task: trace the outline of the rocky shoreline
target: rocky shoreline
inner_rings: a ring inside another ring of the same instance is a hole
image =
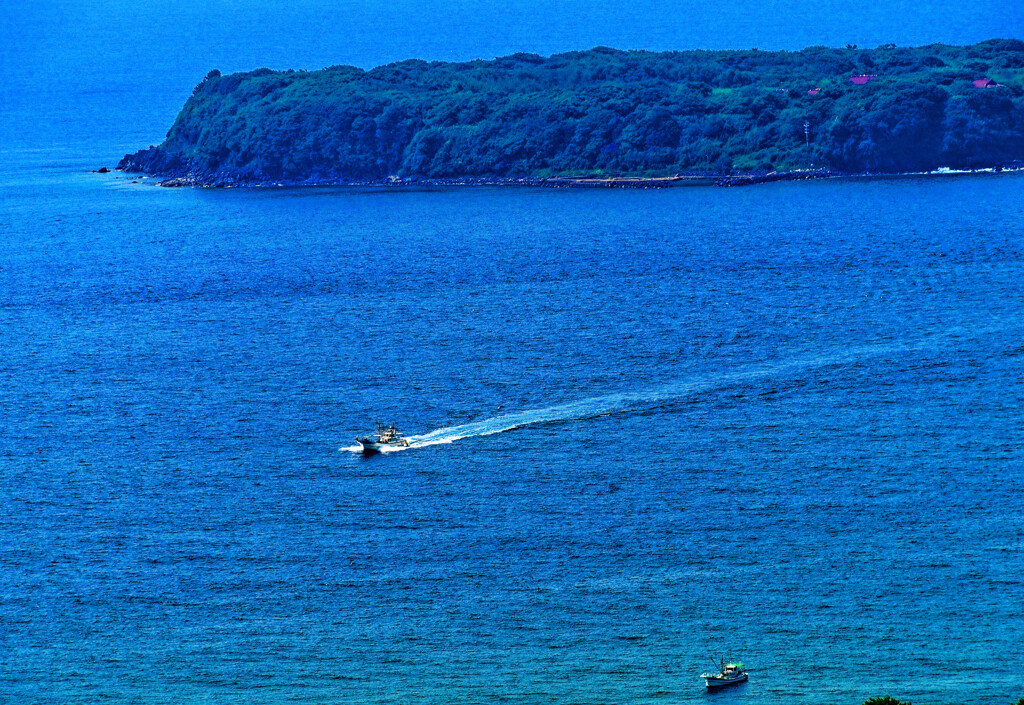
[[[559,188],[629,188],[652,189],[686,186],[742,186],[773,182],[828,178],[849,175],[835,170],[815,169],[736,174],[685,173],[658,177],[589,175],[529,176],[471,176],[442,178],[389,176],[376,179],[354,179],[341,174],[312,174],[302,179],[272,179],[250,169],[207,168],[155,147],[124,155],[115,168],[119,171],[163,178],[158,184],[165,187],[189,187],[212,188],[324,186],[419,187],[512,186]]]
[[[696,174],[664,177],[600,176],[508,177],[412,178],[391,177],[375,180],[357,180],[334,178],[311,178],[300,181],[257,179],[192,172],[179,175],[147,172],[125,163],[127,158],[117,165],[116,170],[130,174],[143,174],[154,178],[167,177],[157,182],[161,187],[224,188],[331,187],[424,188],[473,187],[506,187],[511,186],[553,188],[607,188],[656,189],[695,186],[738,187],[778,182],[826,179],[844,179],[899,178],[966,174],[1016,172],[1024,170],[1021,164],[1000,165],[976,170],[941,170],[933,172],[869,173],[854,174],[825,169],[773,172],[757,174],[716,175]],[[105,166],[93,173],[108,173]]]
[[[470,176],[457,178],[389,177],[372,180],[355,180],[330,176],[310,177],[302,180],[257,178],[250,174],[235,174],[182,168],[166,170],[144,158],[149,150],[126,156],[118,164],[115,170],[131,174],[143,174],[153,177],[166,177],[157,183],[165,187],[229,188],[324,186],[423,187],[512,186],[559,188],[626,188],[655,189],[685,186],[717,186],[724,187],[754,185],[763,183],[840,177],[850,175],[832,170],[822,169],[731,175],[693,174],[680,174],[664,177],[608,176],[495,177],[483,176]]]

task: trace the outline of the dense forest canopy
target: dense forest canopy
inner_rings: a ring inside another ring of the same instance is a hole
[[[214,70],[197,86],[161,145],[125,157],[121,169],[190,177],[201,183],[332,182],[407,178],[514,177],[518,176],[728,174],[822,168],[845,172],[899,172],[995,166],[1024,160],[1024,41],[999,38],[960,48],[938,44],[913,48],[886,45],[872,49],[812,47],[797,52],[735,51],[647,52],[598,48],[546,57],[526,53],[459,64],[410,60],[366,70],[339,65],[316,71],[255,71],[226,75]]]

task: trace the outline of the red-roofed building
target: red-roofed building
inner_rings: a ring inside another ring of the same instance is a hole
[[[973,81],[972,83],[974,87],[979,88],[988,88],[997,87],[1000,85],[991,79],[987,78],[981,78]]]
[[[856,75],[851,77],[850,81],[856,85],[863,85],[867,84],[870,80],[876,77],[876,75],[868,75]]]

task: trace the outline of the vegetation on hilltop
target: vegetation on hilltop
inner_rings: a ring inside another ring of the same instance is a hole
[[[682,173],[728,174],[819,168],[855,173],[925,171],[940,167],[977,168],[1024,160],[1024,42],[1005,38],[958,48],[939,44],[913,48],[886,45],[874,49],[811,47],[798,52],[734,51],[646,52],[598,48],[543,57],[528,53],[458,64],[409,60],[368,70],[342,65],[315,71],[256,71],[226,75],[214,70],[196,88],[161,145],[125,157],[120,168],[194,178],[205,183],[326,182],[413,178],[506,177],[594,174],[660,176]],[[976,88],[975,81],[986,78],[996,85]]]

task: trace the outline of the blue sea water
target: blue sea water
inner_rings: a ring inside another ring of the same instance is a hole
[[[921,705],[1008,704],[1024,696],[1024,504],[1024,204],[1021,174],[642,191],[305,189],[181,190],[89,171],[158,140],[205,71],[482,56],[514,50],[561,51],[600,43],[667,48],[746,46],[794,48],[817,41],[974,41],[1021,27],[1017,4],[962,4],[945,24],[905,14],[891,38],[892,7],[867,8],[855,31],[848,29],[852,4],[702,16],[607,2],[583,12],[556,2],[554,19],[523,11],[502,24],[494,5],[462,3],[453,15],[373,9],[361,15],[305,0],[285,19],[272,3],[77,3],[51,0],[3,8],[0,55],[7,83],[0,114],[0,703],[593,703],[852,704],[886,693]],[[365,458],[350,449],[375,420],[394,421],[415,438],[409,450]],[[751,670],[749,683],[709,695],[698,677],[712,654],[740,657]]]
[[[920,703],[1010,703],[1022,695],[1024,395],[1024,212],[1019,175],[641,191],[304,189],[170,190],[60,163],[27,167],[3,179],[0,251],[0,469],[0,700],[23,703],[451,703],[856,703],[883,693]],[[351,451],[352,439],[377,420],[394,420],[415,439],[410,450],[367,458]],[[722,652],[744,659],[751,682],[712,697],[696,676]]]

